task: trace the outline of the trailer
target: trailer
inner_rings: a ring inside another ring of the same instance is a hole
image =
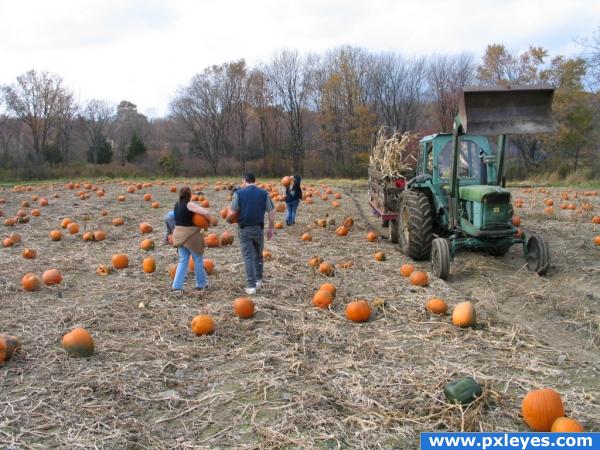
[[[389,236],[390,242],[398,243],[398,228],[395,224],[397,220],[400,194],[405,190],[407,181],[406,176],[402,175],[395,177],[385,176],[379,171],[370,166],[368,170],[369,183],[368,181],[369,204],[375,216],[379,217],[382,221],[382,226],[389,229]]]

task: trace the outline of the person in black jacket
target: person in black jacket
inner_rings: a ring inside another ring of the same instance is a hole
[[[285,200],[287,209],[286,212],[286,223],[289,227],[295,224],[295,222],[297,209],[302,198],[301,182],[301,178],[299,175],[295,175],[292,177],[292,181],[289,186],[286,186],[286,195]]]

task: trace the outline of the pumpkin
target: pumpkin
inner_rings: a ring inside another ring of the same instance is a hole
[[[171,186],[170,188],[170,192],[175,193],[177,190],[177,186]]]
[[[151,201],[152,199],[152,198],[151,194],[147,193],[143,196],[144,201]]]
[[[14,233],[9,236],[9,237],[15,244],[18,243],[20,243],[22,239],[20,234]]]
[[[89,242],[94,240],[94,236],[93,232],[85,232],[82,237],[83,241],[88,242]]]
[[[354,222],[354,221],[352,217],[348,217],[344,219],[343,224],[345,226],[348,228],[350,228],[353,226]]]
[[[600,235],[596,236],[595,236],[593,241],[595,245],[600,246]]]
[[[123,202],[127,199],[126,198],[124,195],[119,195],[117,198],[118,201]]]
[[[210,259],[204,259],[203,262],[203,266],[206,273],[210,275],[211,274],[213,273],[215,266],[214,262]]]
[[[518,227],[520,226],[521,222],[520,216],[516,215],[514,215],[512,219],[512,222],[513,226]]]
[[[468,301],[457,304],[454,308],[452,314],[452,323],[456,326],[464,328],[472,326],[476,324],[476,311],[472,303]]]
[[[592,219],[592,223],[596,224],[600,224],[600,216],[594,216]]]
[[[225,207],[219,211],[221,212],[219,213],[222,218],[225,219],[227,218],[227,216],[229,209],[228,207]]]
[[[446,302],[442,299],[438,298],[430,298],[426,304],[426,309],[433,314],[445,315],[447,312],[447,306]]]
[[[112,256],[112,266],[116,269],[123,269],[128,267],[129,263],[128,256],[125,254],[119,253],[121,254],[116,254]]]
[[[329,283],[323,283],[319,289],[320,290],[325,290],[331,293],[334,298],[336,294],[336,288],[333,284]]]
[[[150,224],[146,223],[141,223],[139,226],[140,233],[145,234],[151,233],[153,231],[153,227]]]
[[[62,234],[60,230],[52,230],[49,234],[50,239],[53,241],[60,241],[62,238]]]
[[[34,209],[31,211],[31,215],[34,217],[38,217],[41,216],[41,210],[39,209]]]
[[[278,229],[282,229],[283,227],[283,223],[279,221],[278,220],[275,224],[275,228]]]
[[[120,226],[124,224],[124,219],[120,217],[116,217],[118,218],[114,218],[112,221],[113,226]]]
[[[67,227],[67,231],[71,234],[77,234],[79,231],[79,227],[77,223],[73,222],[71,223],[69,223]]]
[[[154,250],[155,246],[155,244],[153,240],[149,239],[145,239],[140,243],[140,247],[142,250],[149,251]]]
[[[88,331],[83,328],[76,328],[63,336],[62,341],[62,345],[69,357],[90,357],[94,352],[95,345],[92,337]]]
[[[315,268],[320,265],[323,261],[322,257],[314,256],[308,260],[308,265],[313,268]]]
[[[263,260],[271,260],[272,258],[272,252],[269,250],[264,249],[262,253]]]
[[[39,202],[40,206],[44,207],[47,206],[48,206],[49,202],[47,198],[42,197]]]
[[[341,203],[340,205],[340,202],[337,201],[333,201],[332,204],[333,207],[336,208],[340,207]]]
[[[312,197],[307,197],[304,201],[305,204],[313,204],[313,200]]]
[[[2,245],[5,248],[7,248],[12,246],[16,243],[9,237],[8,237],[3,240]]]
[[[220,239],[220,244],[223,246],[231,245],[234,241],[234,237],[232,233],[228,231],[225,231],[221,234]]]
[[[551,206],[547,206],[549,207],[544,208],[543,212],[548,215],[552,215],[554,212],[553,207]]]
[[[292,178],[288,176],[284,176],[281,181],[281,184],[286,187],[288,187],[291,185],[292,179]]]
[[[154,258],[150,256],[146,257],[143,261],[142,269],[144,273],[152,273],[155,271],[156,267],[156,262]]]
[[[281,202],[278,202],[276,206],[276,211],[279,212],[284,212],[286,210],[286,206],[285,203]]]
[[[557,392],[550,388],[545,388],[528,392],[524,398],[522,404],[522,414],[524,419],[527,424],[533,431],[542,432],[549,432],[556,419],[564,416],[564,409],[561,397]]]
[[[250,318],[254,315],[255,309],[255,305],[252,299],[248,297],[241,297],[235,299],[233,303],[233,309],[236,315],[240,318],[245,319]]]
[[[151,205],[152,208],[154,209],[158,209],[160,207],[160,203],[158,202],[153,202]]]
[[[205,244],[209,247],[213,248],[215,247],[219,247],[220,241],[218,236],[214,233],[210,233],[204,238]]]
[[[335,199],[339,199],[338,200],[342,198],[342,195],[339,193],[335,193],[334,195]]]
[[[210,316],[206,315],[198,315],[193,318],[191,325],[191,329],[193,333],[199,336],[205,334],[211,334],[214,330],[214,321]]]
[[[9,218],[4,221],[4,225],[8,227],[16,225],[15,224],[15,219],[13,218]]]
[[[20,349],[21,345],[19,340],[16,336],[4,334],[0,334],[0,365],[4,364],[12,358]]]
[[[315,220],[315,224],[320,227],[325,228],[327,225],[327,220],[322,218]]]
[[[313,305],[320,308],[327,308],[333,301],[333,296],[330,291],[321,289],[314,294],[312,302]]]
[[[28,248],[25,248],[22,252],[22,256],[27,259],[34,259],[37,255],[37,254],[36,250]]]
[[[444,395],[449,403],[460,403],[464,405],[471,403],[473,401],[483,393],[481,386],[471,377],[465,377],[446,384],[443,390]]]
[[[386,260],[386,256],[385,253],[380,251],[375,253],[374,258],[377,261],[384,261]]]
[[[560,432],[564,433],[573,432],[583,432],[585,431],[582,425],[576,420],[571,418],[563,417],[559,417],[553,422],[550,432]]]
[[[312,236],[308,233],[303,233],[301,237],[302,241],[303,241],[307,242],[312,241]]]
[[[337,264],[337,267],[343,269],[348,269],[352,267],[353,265],[353,261],[349,260],[350,261],[344,261]]]
[[[319,272],[324,275],[328,277],[334,276],[334,267],[331,263],[327,262],[321,262],[319,266]]]
[[[409,280],[412,285],[416,286],[420,286],[422,287],[427,286],[429,281],[427,273],[422,271],[413,271],[409,276]]]
[[[371,231],[369,232],[368,232],[366,236],[366,240],[369,242],[375,242],[378,240],[378,236],[376,232]]]
[[[64,218],[61,222],[61,227],[64,229],[68,228],[66,227],[73,221],[69,218]]]
[[[202,229],[208,229],[210,225],[210,221],[203,215],[197,214],[193,214],[192,220],[195,226]]]
[[[128,186],[127,191],[129,193],[134,193],[136,191],[136,187],[134,186]]]
[[[93,234],[93,237],[95,241],[102,241],[106,239],[106,234],[104,231],[100,230],[96,230]]]
[[[349,230],[345,225],[342,225],[336,229],[335,233],[339,236],[345,236],[348,234]]]
[[[346,308],[346,317],[350,320],[354,322],[364,322],[369,320],[371,313],[371,308],[365,300],[357,300],[349,303]]]
[[[177,264],[170,264],[167,269],[169,276],[172,279],[174,279],[176,272],[177,268]]]
[[[102,264],[97,267],[96,272],[99,275],[105,276],[111,273],[112,273],[112,267]]]
[[[231,224],[237,223],[239,219],[239,211],[234,211],[230,209],[229,210],[227,216],[226,221]]]
[[[23,288],[27,291],[36,291],[40,289],[42,281],[38,276],[32,273],[28,273],[22,277],[21,283]]]
[[[45,271],[42,276],[42,279],[45,284],[49,286],[53,285],[57,285],[60,284],[63,278],[59,270],[55,269],[52,269]]]

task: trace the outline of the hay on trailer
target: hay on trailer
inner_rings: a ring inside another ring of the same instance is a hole
[[[383,176],[394,177],[402,175],[414,166],[416,160],[409,150],[409,145],[416,135],[408,132],[403,133],[385,126],[381,126],[377,134],[370,155],[370,166],[381,172]]]

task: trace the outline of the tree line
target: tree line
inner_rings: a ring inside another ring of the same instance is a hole
[[[122,167],[122,172],[139,170],[148,175],[238,174],[248,168],[267,176],[293,172],[314,176],[364,176],[373,135],[381,125],[421,135],[451,131],[461,89],[466,86],[501,84],[553,84],[556,88],[554,110],[560,129],[553,135],[511,137],[511,150],[518,161],[514,172],[557,169],[566,173],[597,164],[600,156],[600,30],[581,43],[582,55],[575,58],[549,54],[547,50],[534,46],[519,54],[512,53],[502,44],[490,44],[480,59],[466,53],[451,55],[440,54],[423,57],[407,57],[395,52],[376,53],[360,48],[344,46],[319,54],[302,54],[294,50],[280,50],[267,62],[250,67],[243,59],[210,66],[200,72],[174,94],[167,117],[149,119],[138,111],[134,103],[123,99],[117,106],[98,98],[80,103],[59,75],[32,70],[17,77],[15,81],[0,87],[0,166],[11,173],[52,175],[52,169],[64,167]]]

